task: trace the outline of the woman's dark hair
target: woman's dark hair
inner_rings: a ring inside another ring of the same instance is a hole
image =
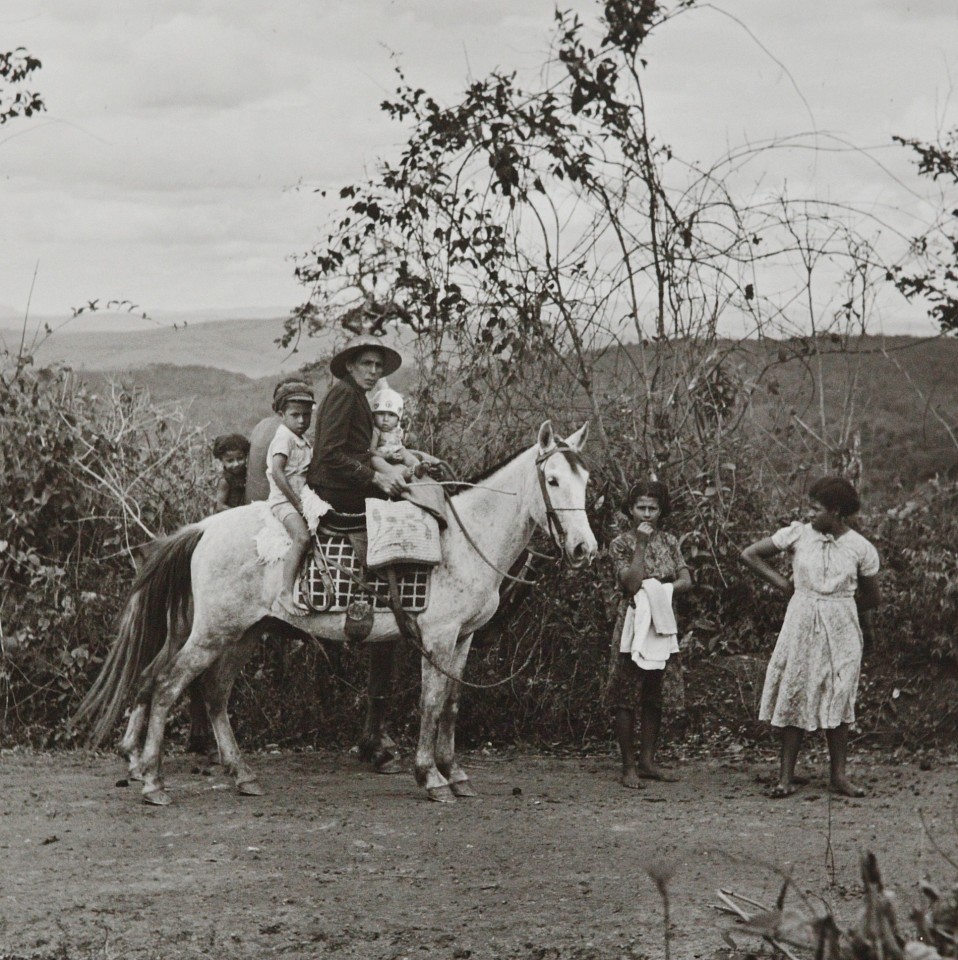
[[[815,481],[809,489],[809,497],[830,511],[836,512],[842,517],[848,517],[857,513],[860,508],[860,499],[855,487],[847,480],[838,476],[822,477]]]
[[[671,503],[668,490],[665,484],[657,480],[639,480],[632,484],[623,503],[622,510],[627,516],[631,515],[632,508],[637,500],[644,497],[654,498],[658,503],[660,509],[661,517],[665,518],[670,513]]]

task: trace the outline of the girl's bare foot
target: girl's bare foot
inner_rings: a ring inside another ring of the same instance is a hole
[[[653,764],[644,764],[640,763],[638,769],[639,778],[663,782],[677,782],[679,778],[660,767]]]
[[[865,790],[853,784],[845,777],[831,779],[830,787],[831,791],[838,794],[852,798],[861,798],[867,795]]]
[[[638,771],[634,768],[623,771],[619,779],[620,784],[629,789],[635,790],[644,789],[640,780]]]

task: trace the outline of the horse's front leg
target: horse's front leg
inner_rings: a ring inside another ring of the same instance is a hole
[[[455,797],[448,781],[437,765],[437,745],[440,720],[445,710],[450,691],[449,675],[453,674],[454,666],[456,635],[447,631],[441,638],[423,635],[423,644],[429,655],[422,658],[422,680],[420,706],[420,730],[415,761],[415,775],[417,783],[425,788],[430,799],[441,802],[454,802]]]
[[[396,641],[380,641],[369,644],[368,678],[367,683],[367,709],[359,751],[360,759],[372,763],[377,772],[385,774],[400,773],[402,768],[397,756],[396,744],[386,731],[386,720],[392,692]]]
[[[455,728],[462,688],[460,681],[463,676],[472,638],[471,634],[458,640],[453,653],[451,669],[447,672],[452,676],[447,678],[447,691],[444,706],[440,714],[436,742],[436,764],[439,771],[447,780],[454,795],[458,797],[473,797],[477,795],[470,783],[469,776],[456,760],[455,753]]]

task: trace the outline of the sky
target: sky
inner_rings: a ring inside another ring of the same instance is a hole
[[[25,86],[42,91],[48,112],[0,126],[0,326],[30,314],[60,316],[94,298],[132,301],[156,319],[283,315],[304,299],[290,258],[314,244],[329,210],[313,188],[335,189],[373,169],[379,156],[395,155],[404,132],[378,109],[395,85],[394,54],[410,80],[445,101],[455,97],[469,79],[502,67],[533,77],[548,53],[553,0],[167,0],[6,0],[0,10],[0,51],[23,45],[44,64]],[[935,207],[935,191],[916,177],[907,152],[890,144],[892,133],[929,139],[958,124],[958,5],[952,0],[725,0],[696,7],[667,24],[647,45],[646,90],[651,118],[678,155],[704,163],[743,143],[810,132],[837,151],[777,151],[743,173],[756,193],[781,191],[853,201],[889,223],[888,236],[917,228]],[[883,320],[888,332],[932,332],[918,310],[888,308]],[[588,0],[564,3],[591,18],[600,7]]]

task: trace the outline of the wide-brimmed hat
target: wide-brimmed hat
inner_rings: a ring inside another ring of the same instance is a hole
[[[382,376],[388,376],[397,370],[402,364],[402,357],[397,351],[385,345],[380,338],[370,335],[362,335],[352,339],[340,350],[333,357],[330,362],[330,370],[335,377],[342,379],[347,373],[346,364],[352,361],[356,355],[367,349],[375,349],[381,352],[383,360]]]

